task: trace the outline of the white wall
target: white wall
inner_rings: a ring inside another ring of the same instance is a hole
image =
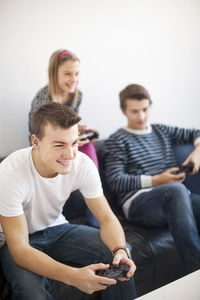
[[[125,120],[120,111],[118,101],[118,93],[126,85],[133,82],[143,84],[150,92],[154,103],[151,120],[155,122],[161,122],[188,127],[200,127],[199,117],[200,109],[199,99],[200,89],[199,81],[200,71],[200,0],[194,0],[61,0],[0,0],[0,71],[0,156],[6,155],[15,150],[28,145],[28,115],[31,101],[38,89],[47,83],[47,66],[49,57],[52,52],[60,48],[66,48],[75,52],[81,60],[81,66],[80,87],[84,94],[84,101],[80,112],[84,123],[99,129],[102,137],[106,137],[117,128],[125,124]]]

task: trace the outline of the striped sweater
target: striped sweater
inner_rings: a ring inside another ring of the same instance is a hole
[[[137,192],[152,187],[152,176],[161,173],[170,168],[177,166],[175,155],[174,146],[179,144],[190,143],[200,142],[200,130],[185,129],[158,124],[152,124],[148,129],[143,131],[124,128],[119,129],[105,141],[105,178],[109,189],[117,195],[118,201],[120,206],[124,204],[126,200],[130,199]]]

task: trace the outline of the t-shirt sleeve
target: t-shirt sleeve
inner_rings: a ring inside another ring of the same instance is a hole
[[[99,197],[103,195],[103,191],[101,182],[99,174],[96,166],[93,161],[89,158],[88,157],[84,163],[84,167],[82,167],[80,172],[78,176],[79,178],[79,186],[78,188],[85,198],[95,198]]]
[[[24,196],[24,190],[18,179],[13,176],[6,174],[0,174],[0,215],[8,217],[12,217],[21,215],[24,213],[22,203]]]

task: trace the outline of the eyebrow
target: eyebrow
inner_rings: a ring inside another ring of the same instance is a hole
[[[60,144],[64,145],[68,143],[66,143],[61,141],[54,141],[51,143],[56,144]],[[74,143],[80,140],[78,139],[74,140],[73,143]]]
[[[54,141],[51,143],[55,144],[59,144],[57,143],[62,144],[64,144],[62,145],[66,144],[66,143],[59,141]]]

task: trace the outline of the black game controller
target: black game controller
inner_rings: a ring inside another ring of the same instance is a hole
[[[174,172],[172,173],[176,175],[177,175],[184,172],[186,175],[191,174],[192,170],[193,172],[193,167],[194,167],[193,163],[189,162],[191,163],[188,163],[188,164],[184,166],[180,166],[178,171]]]
[[[96,139],[100,136],[99,135],[97,132],[93,132],[87,131],[89,132],[82,132],[81,134],[87,135],[86,136],[86,137],[82,139],[79,140],[82,141],[89,139],[89,140]]]
[[[181,167],[180,171],[178,172],[186,172],[184,173],[189,174],[193,171],[194,165],[191,161],[190,163],[189,163],[186,165]]]
[[[122,278],[127,278],[127,275],[126,275],[129,270],[129,266],[125,264],[120,264],[118,265],[110,265],[110,267],[108,269],[104,270],[98,270],[96,271],[96,275],[106,277],[115,279]]]

